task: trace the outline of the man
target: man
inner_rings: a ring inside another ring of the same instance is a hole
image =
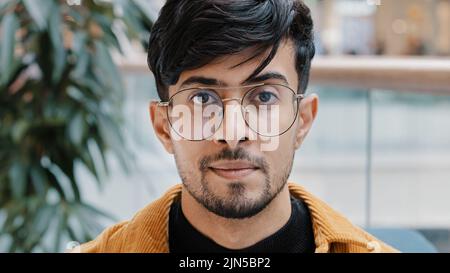
[[[160,102],[151,102],[150,113],[155,133],[168,153],[173,154],[182,182],[135,215],[132,220],[123,222],[106,229],[98,238],[81,246],[83,252],[259,252],[286,252],[297,253],[320,252],[391,252],[395,250],[352,224],[342,216],[298,185],[287,182],[293,163],[295,149],[300,147],[312,125],[318,111],[318,97],[313,94],[305,97],[311,61],[315,52],[312,33],[313,25],[309,10],[300,0],[168,0],[153,27],[149,45],[148,64],[155,77]]]

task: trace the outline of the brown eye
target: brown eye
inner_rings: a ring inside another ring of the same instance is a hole
[[[204,90],[202,91],[198,91],[191,95],[190,97],[190,101],[197,105],[205,105],[215,103],[217,103],[217,95],[213,92],[208,90]]]
[[[273,92],[271,88],[266,88],[262,89],[259,89],[254,91],[251,98],[252,103],[258,105],[262,104],[263,105],[267,105],[274,104],[278,103],[279,99],[276,92],[274,90]]]
[[[268,92],[260,92],[262,93],[258,94],[258,98],[261,102],[266,103],[270,101],[272,99],[273,95],[272,93]]]
[[[194,96],[194,102],[204,104],[208,102],[209,100],[209,96],[210,98],[209,94],[203,93],[201,93]]]

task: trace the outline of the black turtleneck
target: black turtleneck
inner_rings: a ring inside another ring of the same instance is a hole
[[[273,234],[251,246],[242,249],[236,250],[226,248],[218,244],[198,231],[191,225],[182,212],[180,200],[176,200],[171,206],[169,220],[169,245],[171,253],[313,253],[315,249],[314,238],[309,210],[302,200],[291,197],[292,212],[288,221],[283,227]]]

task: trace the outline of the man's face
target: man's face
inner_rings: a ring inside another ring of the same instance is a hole
[[[316,96],[311,96],[301,102],[297,118],[292,127],[282,135],[270,139],[261,137],[249,136],[252,132],[247,126],[241,115],[231,116],[226,111],[219,129],[209,140],[191,141],[184,139],[180,139],[170,127],[165,110],[152,104],[151,110],[155,131],[167,150],[175,156],[176,164],[184,185],[188,192],[201,204],[210,211],[225,218],[240,218],[251,217],[265,208],[285,186],[291,170],[295,151],[300,145],[309,129],[316,114],[318,101]],[[182,86],[183,82],[194,77],[202,77],[216,80],[225,86],[235,87],[240,86],[258,66],[265,55],[248,62],[235,66],[252,55],[252,50],[247,50],[238,54],[221,58],[198,69],[183,72],[176,85],[170,86],[169,91],[169,97],[176,93]],[[286,82],[278,78],[269,78],[262,82],[268,84],[288,84],[291,89],[298,90],[298,78],[295,66],[295,56],[292,42],[288,41],[281,44],[274,59],[258,75],[270,73],[284,76]],[[248,88],[229,89],[223,88],[220,94],[222,99],[242,97]],[[234,100],[224,103],[225,107],[239,107],[239,102]],[[274,149],[264,149],[268,141],[277,145]],[[194,83],[186,87],[196,87],[205,86],[205,83]],[[233,130],[231,139],[227,137],[229,130]]]

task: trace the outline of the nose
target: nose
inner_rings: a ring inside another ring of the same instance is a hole
[[[231,102],[224,104],[224,113],[222,123],[213,136],[213,141],[218,144],[226,144],[232,149],[236,148],[239,144],[245,142],[249,140],[248,129],[245,121],[242,115],[240,102],[236,99],[229,99],[225,100]]]

